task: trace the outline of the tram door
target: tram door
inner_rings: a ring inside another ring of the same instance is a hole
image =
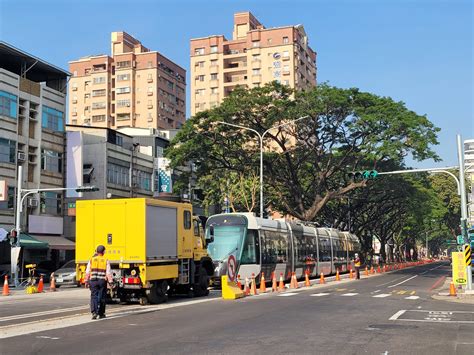
[[[329,233],[325,230],[321,228],[318,228],[318,241],[319,253],[318,258],[319,272],[325,273],[323,274],[328,276],[332,272],[331,268],[332,262],[332,251]]]
[[[266,280],[271,280],[272,273],[274,272],[278,280],[282,272],[284,279],[291,270],[291,262],[290,258],[291,254],[291,245],[287,232],[282,230],[261,230],[260,232],[261,260],[261,269],[265,276]]]

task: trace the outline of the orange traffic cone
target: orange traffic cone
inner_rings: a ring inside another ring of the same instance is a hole
[[[50,280],[50,291],[52,292],[56,291],[56,287],[55,282],[54,271],[51,275]]]
[[[374,268],[372,265],[370,272],[372,274],[376,273],[375,272]]]
[[[320,284],[325,284],[325,281],[323,272],[321,272],[320,275]]]
[[[240,275],[237,275],[237,287],[239,287],[239,289],[242,289],[242,285],[240,281]]]
[[[5,296],[6,296],[10,295],[8,281],[8,277],[6,274],[4,278],[4,283],[2,295]]]
[[[277,281],[276,277],[275,272],[272,272],[272,292],[274,292],[278,291]]]
[[[308,269],[305,273],[305,285],[306,287],[310,287],[311,285],[309,278],[309,271]]]
[[[378,265],[377,269],[377,273],[381,273],[380,265]]]
[[[350,269],[350,274],[349,275],[350,279],[353,279],[354,278],[353,271],[354,270]]]
[[[298,289],[299,287],[299,285],[297,279],[296,274],[294,271],[292,276],[293,278],[293,288]]]
[[[365,276],[369,276],[369,273],[368,268],[366,265],[365,272]]]
[[[265,293],[266,291],[266,283],[264,274],[262,271],[261,275],[260,286],[260,291],[261,293]]]
[[[43,276],[41,274],[40,279],[38,284],[37,291],[38,293],[42,293],[43,292],[44,284],[43,280]]]
[[[258,293],[256,286],[255,278],[255,274],[253,272],[252,274],[251,282],[250,293],[252,295],[257,295]]]
[[[452,296],[456,296],[456,291],[455,286],[453,282],[451,282],[450,285],[450,294],[448,295]]]
[[[245,288],[244,292],[245,296],[249,296],[250,294],[249,280],[247,276],[245,279]]]
[[[336,276],[335,281],[341,281],[340,274],[339,273],[339,269],[337,269],[336,272]]]
[[[279,292],[284,291],[285,287],[283,277],[283,273],[280,273],[280,277],[278,290]]]

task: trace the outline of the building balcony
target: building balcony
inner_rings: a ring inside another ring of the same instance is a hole
[[[224,56],[226,59],[231,58],[236,58],[247,57],[247,53],[242,51],[238,51],[230,50],[232,51],[228,51],[224,52]]]
[[[247,76],[240,75],[242,76],[226,76],[225,79],[224,86],[228,86],[245,84],[247,80]]]

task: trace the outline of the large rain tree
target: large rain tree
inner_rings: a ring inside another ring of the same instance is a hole
[[[217,123],[225,122],[247,127],[262,133],[270,128],[300,117],[308,117],[295,123],[271,130],[264,138],[264,166],[265,206],[310,222],[328,202],[366,185],[366,181],[354,181],[347,178],[347,172],[368,169],[377,169],[380,164],[389,161],[401,162],[409,153],[416,159],[437,158],[430,146],[437,144],[436,133],[438,129],[424,116],[407,109],[404,103],[354,89],[342,89],[323,84],[308,91],[295,93],[287,87],[272,83],[260,88],[246,89],[238,88],[216,108],[199,113],[187,121],[173,141],[166,154],[174,168],[185,165],[190,161],[197,162],[196,177],[209,202],[221,202],[223,182],[238,183],[228,179],[247,177],[252,180],[259,167],[259,145],[256,133]],[[255,194],[254,184],[247,183],[249,194]],[[180,178],[187,183],[188,176],[184,172]],[[244,207],[236,201],[235,205]],[[254,204],[247,204],[256,209]]]

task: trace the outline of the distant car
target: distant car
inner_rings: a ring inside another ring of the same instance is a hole
[[[63,285],[71,285],[80,286],[80,285],[76,280],[76,267],[75,260],[70,260],[72,261],[69,261],[60,268],[54,272],[55,279],[56,283],[56,287],[59,287]]]

